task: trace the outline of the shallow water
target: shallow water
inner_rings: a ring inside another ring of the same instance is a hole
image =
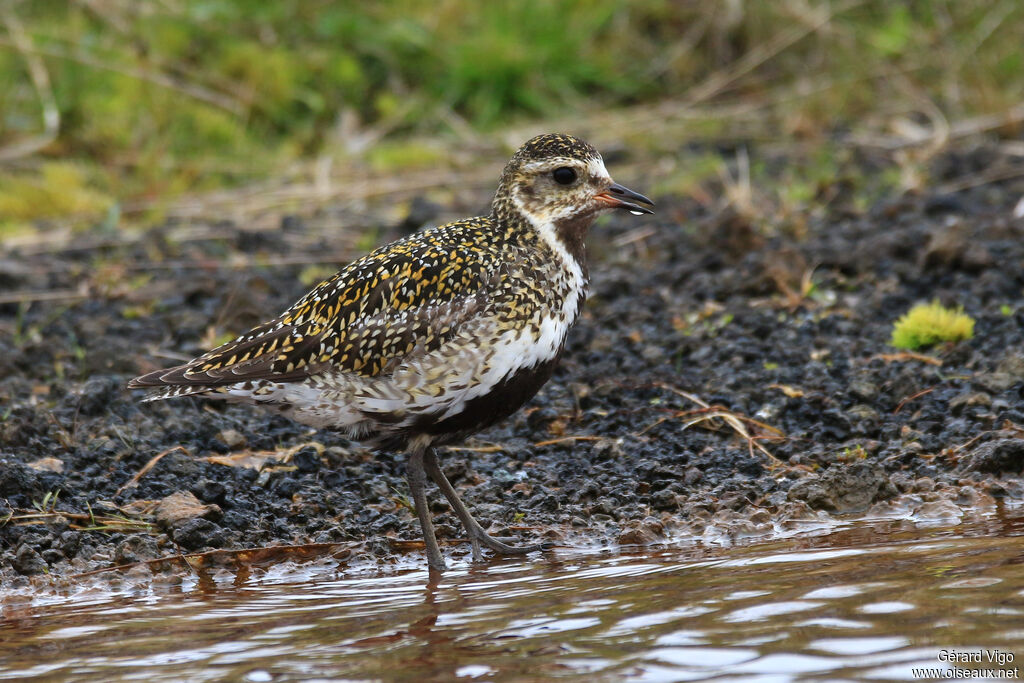
[[[676,681],[718,677],[723,680],[897,680],[914,678],[914,668],[935,668],[934,677],[956,666],[1019,675],[1024,662],[1024,509],[979,514],[958,527],[928,527],[909,519],[851,523],[840,529],[733,547],[709,547],[691,542],[632,554],[558,550],[552,558],[504,561],[473,569],[462,563],[433,584],[423,569],[398,570],[382,576],[337,565],[287,566],[247,577],[225,573],[191,578],[179,585],[113,590],[94,588],[61,595],[7,596],[0,604],[0,680],[153,681],[409,680],[499,680]],[[982,662],[952,664],[953,653],[980,657]]]

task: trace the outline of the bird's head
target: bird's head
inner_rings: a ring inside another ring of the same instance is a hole
[[[493,205],[494,214],[500,218],[511,219],[521,215],[539,230],[550,225],[563,241],[581,240],[596,217],[601,213],[614,209],[627,210],[635,214],[654,213],[649,207],[654,203],[644,196],[615,183],[606,169],[601,155],[589,144],[573,136],[562,134],[544,134],[529,140],[518,150],[505,167]]]

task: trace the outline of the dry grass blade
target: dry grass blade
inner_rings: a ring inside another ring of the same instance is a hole
[[[126,531],[151,533],[155,530],[152,524],[143,520],[135,519],[120,515],[88,514],[63,511],[53,511],[51,512],[36,512],[21,514],[11,514],[0,520],[0,526],[10,523],[16,526],[31,526],[40,524],[61,523],[68,523],[68,528],[79,531],[94,531],[109,532]]]
[[[76,289],[70,289],[36,292],[16,292],[9,294],[0,295],[0,304],[23,304],[39,302],[74,301],[89,298],[90,294],[81,288]]]
[[[776,383],[773,383],[766,386],[770,389],[777,389],[790,398],[800,398],[804,396],[804,392],[803,390],[789,385]]]
[[[930,393],[936,390],[939,386],[933,386],[905,397],[901,400],[899,402],[893,411],[894,415],[899,413],[907,403]]]
[[[124,490],[136,486],[144,475],[150,471],[162,458],[171,453],[179,450],[189,456],[188,450],[179,445],[166,450],[156,455],[152,458],[127,482],[116,491],[115,496],[121,494]]]
[[[71,515],[66,513],[56,512],[37,512],[22,514],[16,514],[13,512],[4,518],[4,523],[11,522],[16,522],[15,526],[22,525],[27,525],[44,522],[55,521],[62,521]]]
[[[769,439],[784,439],[785,435],[781,430],[761,422],[726,409],[721,406],[712,406],[695,395],[667,384],[658,382],[656,386],[672,392],[700,406],[702,410],[694,411],[683,411],[676,413],[673,417],[683,417],[699,414],[684,424],[684,429],[700,424],[714,424],[712,420],[719,419],[727,425],[739,436],[747,442],[749,452],[753,457],[755,448],[769,458],[774,466],[780,466],[785,465],[762,445],[758,440]],[[771,433],[772,436],[752,435],[746,425],[751,425]],[[669,418],[662,418],[657,424]],[[648,430],[655,425],[651,425],[644,430]]]
[[[867,362],[878,359],[882,360],[887,363],[904,361],[909,360],[916,360],[928,364],[938,366],[943,366],[943,360],[930,356],[913,352],[900,352],[891,354],[877,354],[867,359]]]
[[[1019,435],[1024,435],[1024,427],[1018,425],[1007,419],[1002,423],[1002,429],[1007,431],[1011,431]]]
[[[260,470],[271,460],[275,460],[282,464],[288,463],[296,453],[308,447],[314,448],[319,456],[323,454],[325,447],[317,441],[298,444],[278,451],[243,451],[226,455],[207,456],[204,460],[211,463],[232,467],[240,467]]]
[[[455,452],[489,453],[502,452],[508,450],[505,446],[498,444],[487,446],[466,446],[458,447],[450,446],[446,447],[446,451]]]
[[[938,194],[951,194],[963,191],[971,188],[1016,178],[1024,176],[1024,170],[1018,166],[985,173],[971,174],[964,178],[941,185],[934,190]]]
[[[116,532],[120,531],[154,533],[156,532],[155,527],[151,523],[141,520],[137,520],[115,515],[100,515],[96,516],[74,515],[73,518],[89,517],[89,524],[85,525],[73,523],[69,524],[69,528],[80,531]]]
[[[1012,432],[1019,436],[1024,436],[1024,427],[1016,424],[1009,420],[1005,420],[999,430],[989,430],[983,431],[961,444],[948,449],[944,449],[943,454],[949,457],[958,458],[961,452],[969,448],[979,441],[994,434],[998,434],[999,431],[1007,432]]]
[[[576,436],[569,436],[546,440],[534,443],[533,447],[540,447],[562,443],[580,441],[599,441],[606,440],[606,437],[583,435]]]

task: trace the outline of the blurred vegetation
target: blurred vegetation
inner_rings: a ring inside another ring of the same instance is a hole
[[[27,0],[4,3],[0,22],[0,227],[71,215],[102,220],[115,205],[240,184],[277,174],[291,162],[324,154],[359,159],[378,169],[439,163],[445,150],[415,141],[434,137],[455,140],[547,117],[562,120],[665,102],[755,106],[758,132],[782,139],[827,140],[836,133],[867,128],[883,134],[898,116],[905,126],[930,128],[974,115],[1005,112],[1019,103],[1024,87],[1024,6],[1015,0],[853,1],[848,2],[704,0],[524,0],[514,3],[439,1],[257,3],[240,0]],[[725,136],[721,116],[650,132],[662,147]],[[813,197],[819,174],[836,172],[827,153],[807,177],[790,179],[791,202]],[[670,177],[665,190],[689,191],[696,177],[691,173]]]

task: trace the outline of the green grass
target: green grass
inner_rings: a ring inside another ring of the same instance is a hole
[[[509,4],[452,0],[375,3],[258,3],[230,0],[162,2],[40,0],[13,4],[0,26],[0,151],[39,133],[42,101],[29,69],[34,58],[46,71],[60,118],[58,135],[37,153],[0,172],[0,226],[61,217],[97,221],[112,204],[241,184],[278,173],[291,161],[326,152],[359,149],[351,133],[386,137],[366,153],[373,168],[390,169],[408,159],[429,166],[443,148],[403,142],[402,138],[458,136],[466,129],[485,132],[550,116],[569,122],[596,112],[701,95],[702,106],[755,106],[759,135],[818,144],[836,130],[884,129],[889,122],[937,111],[949,120],[1007,110],[1024,90],[1024,62],[1018,40],[1024,29],[1024,6],[1012,1],[820,2],[797,0],[773,3],[670,2],[666,0],[528,0]],[[689,140],[715,140],[730,134],[720,116],[708,115],[665,130],[621,129],[622,139],[648,139],[652,149],[676,149]],[[810,152],[808,172],[796,172],[780,201],[797,207],[814,201],[818,184],[834,177],[838,165]],[[689,188],[700,173],[670,173],[665,185]],[[18,45],[19,25],[31,48],[28,54]],[[835,14],[820,22],[829,6]]]

